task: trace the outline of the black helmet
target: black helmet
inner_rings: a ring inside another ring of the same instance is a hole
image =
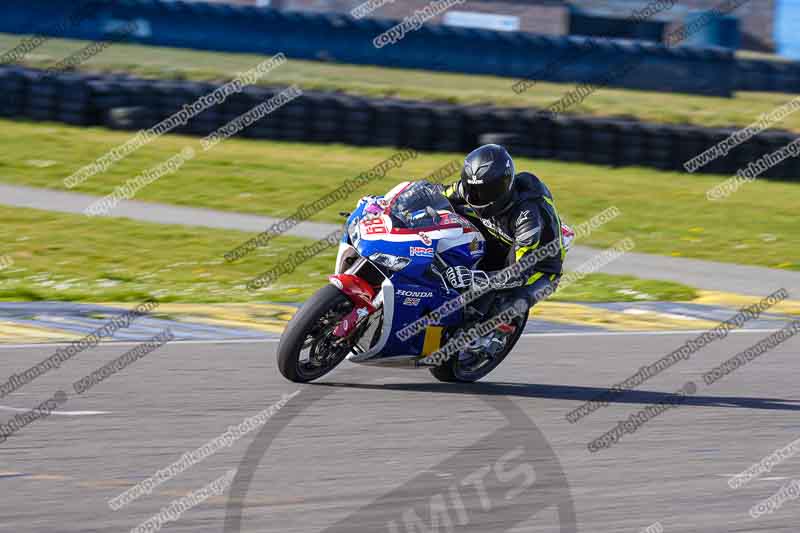
[[[471,152],[465,159],[461,175],[461,182],[465,200],[479,215],[491,216],[500,213],[510,204],[512,183],[515,173],[513,160],[504,147],[496,144],[488,144],[480,147]]]

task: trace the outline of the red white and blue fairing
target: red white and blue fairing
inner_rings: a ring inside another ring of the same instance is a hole
[[[354,362],[385,364],[413,361],[431,349],[430,343],[425,343],[426,333],[421,333],[403,342],[395,333],[459,294],[449,288],[440,274],[443,266],[463,266],[474,269],[485,253],[485,240],[475,226],[455,211],[437,186],[424,182],[403,182],[383,196],[362,198],[354,212],[349,215],[337,256],[336,273],[330,281],[348,294],[358,307],[354,312],[353,323],[370,313],[383,318],[376,321],[374,335],[365,335],[370,344],[350,354],[347,359]],[[368,261],[381,273],[378,280],[366,281],[363,275],[354,275],[354,270]],[[440,326],[460,325],[463,316],[461,310],[441,318]]]

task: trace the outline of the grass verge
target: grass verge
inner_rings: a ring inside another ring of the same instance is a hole
[[[727,177],[708,175],[693,175],[642,168],[619,168],[518,158],[517,169],[533,171],[549,184],[565,220],[577,225],[610,206],[617,206],[623,215],[595,231],[580,243],[605,248],[624,237],[630,237],[636,242],[636,251],[796,270],[800,270],[800,228],[797,223],[797,207],[800,203],[800,184],[755,180],[724,201],[707,202],[704,191]],[[392,148],[367,148],[231,139],[203,154],[197,138],[166,135],[85,182],[75,191],[101,195],[108,194],[137,174],[170,158],[187,145],[197,148],[198,156],[173,174],[165,176],[142,189],[135,199],[281,217],[289,216],[303,203],[309,204],[394,153]],[[63,178],[129,139],[132,134],[96,128],[83,129],[57,124],[0,121],[0,142],[5,148],[0,154],[0,182],[64,189]],[[350,209],[362,194],[383,194],[401,180],[420,179],[450,162],[462,160],[464,154],[421,154],[415,159],[314,215],[313,221],[341,222],[337,212]]]
[[[510,89],[516,79],[488,76],[442,73],[427,71],[292,60],[269,74],[261,83],[273,85],[297,83],[302,89],[336,91],[375,97],[387,97],[471,104],[479,103],[518,107],[546,107],[574,88],[574,84],[539,83],[519,96]],[[792,95],[772,93],[737,93],[734,98],[709,97],[608,88],[599,90],[583,102],[569,109],[567,113],[598,116],[634,117],[648,121],[679,124],[688,123],[703,126],[747,126],[762,113],[769,111],[791,99]],[[226,80],[264,60],[265,56],[122,44],[114,44],[78,67],[82,71],[128,73],[147,78],[210,81]],[[31,67],[46,68],[86,46],[89,41],[52,39],[28,55],[23,64]],[[12,49],[24,36],[0,33],[0,49]],[[800,132],[800,113],[795,113],[777,127]]]
[[[336,248],[331,248],[298,267],[295,271],[277,280],[273,286],[254,292],[246,290],[247,281],[283,260],[292,252],[310,244],[309,240],[281,237],[242,260],[229,265],[223,261],[222,254],[241,241],[245,234],[239,232],[137,222],[125,219],[99,219],[20,208],[3,208],[0,212],[0,254],[13,259],[13,264],[0,271],[0,301],[34,301],[137,302],[152,297],[164,302],[221,303],[262,301],[301,302],[325,283],[333,268]],[[556,294],[554,299],[564,301],[614,301],[687,300],[695,297],[694,289],[674,283],[642,280],[630,277],[594,274]]]

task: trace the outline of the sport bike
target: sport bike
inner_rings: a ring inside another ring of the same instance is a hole
[[[528,317],[527,310],[460,349],[458,353],[446,358],[429,357],[476,323],[475,309],[469,305],[452,305],[454,312],[443,313],[416,334],[409,336],[398,333],[460,294],[448,284],[444,272],[450,267],[476,268],[486,250],[485,239],[474,225],[456,212],[437,186],[425,181],[401,183],[383,196],[362,197],[353,213],[348,213],[337,255],[334,275],[329,276],[329,283],[306,301],[289,322],[280,340],[277,353],[278,366],[284,377],[295,382],[308,382],[323,376],[345,359],[354,363],[410,368],[427,368],[438,380],[452,382],[473,382],[485,376],[501,363],[519,339]]]

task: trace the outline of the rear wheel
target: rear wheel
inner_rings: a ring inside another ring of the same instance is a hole
[[[326,374],[338,365],[351,350],[358,337],[352,334],[350,338],[340,338],[333,335],[333,331],[345,316],[353,310],[354,304],[333,285],[326,285],[312,296],[293,317],[287,325],[278,345],[277,358],[278,367],[282,375],[289,380],[302,383],[314,380]]]
[[[473,352],[466,350],[464,354],[457,354],[452,356],[446,361],[437,367],[429,369],[432,375],[442,382],[474,382],[486,376],[499,365],[512,350],[524,331],[524,327],[527,322],[529,313],[527,310],[522,317],[514,320],[515,331],[502,337],[503,346],[493,355],[489,355],[483,350]],[[497,337],[497,333],[492,334]]]

